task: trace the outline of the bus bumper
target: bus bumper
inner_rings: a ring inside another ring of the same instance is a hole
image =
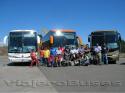
[[[9,61],[12,62],[31,62],[31,58],[11,58],[13,57],[9,58]]]
[[[111,61],[118,61],[119,59],[119,55],[114,55],[116,54],[112,55],[108,55],[108,60]]]

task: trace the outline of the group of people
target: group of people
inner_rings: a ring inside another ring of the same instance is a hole
[[[108,56],[107,55],[109,50],[108,47],[107,48],[105,43],[101,46],[100,47],[98,43],[95,47],[92,47],[90,52],[91,54],[91,60],[90,58],[91,62],[91,63],[96,64],[101,64],[99,65],[104,64],[108,64]]]
[[[64,66],[79,65],[83,65],[88,66],[90,64],[100,64],[98,65],[104,64],[108,64],[108,59],[107,57],[108,49],[104,43],[102,46],[100,46],[97,44],[94,48],[94,46],[90,48],[88,44],[84,45],[79,46],[81,47],[60,47],[56,48],[52,47],[51,48],[43,47],[39,50],[39,56],[38,58],[36,54],[32,49],[31,56],[32,61],[31,63],[31,67],[35,62],[37,66],[38,64],[50,67],[55,67],[59,66],[57,67]]]

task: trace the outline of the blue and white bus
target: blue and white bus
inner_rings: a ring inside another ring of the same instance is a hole
[[[8,40],[8,58],[10,62],[30,62],[31,60],[30,53],[33,48],[37,54],[38,49],[37,51],[38,47],[38,43],[40,43],[40,38],[38,36],[36,31],[32,30],[13,30],[9,33]]]

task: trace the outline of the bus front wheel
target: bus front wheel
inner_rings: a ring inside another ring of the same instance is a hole
[[[110,64],[116,64],[118,62],[115,60],[113,61],[111,61]]]

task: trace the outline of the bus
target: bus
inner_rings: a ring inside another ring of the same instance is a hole
[[[72,47],[77,47],[82,44],[82,42],[81,38],[77,36],[75,31],[73,30],[66,30],[62,29],[64,30],[51,30],[44,36],[42,40],[43,42],[43,46],[52,47],[57,47],[61,46],[62,47],[66,47],[66,46],[71,48]]]
[[[88,42],[90,42],[90,46],[96,46],[96,44],[99,44],[101,46],[105,43],[109,50],[108,55],[108,60],[111,62],[116,63],[117,60],[119,60],[120,49],[120,45],[121,37],[120,33],[117,32],[119,31],[109,30],[106,31],[102,30],[103,31],[99,30],[101,31],[97,31],[91,32],[91,33],[88,38]]]
[[[10,62],[30,62],[31,60],[30,53],[33,48],[34,50],[37,54],[38,47],[38,43],[40,43],[40,38],[38,36],[36,31],[32,30],[13,30],[9,32],[8,41],[8,58]]]

